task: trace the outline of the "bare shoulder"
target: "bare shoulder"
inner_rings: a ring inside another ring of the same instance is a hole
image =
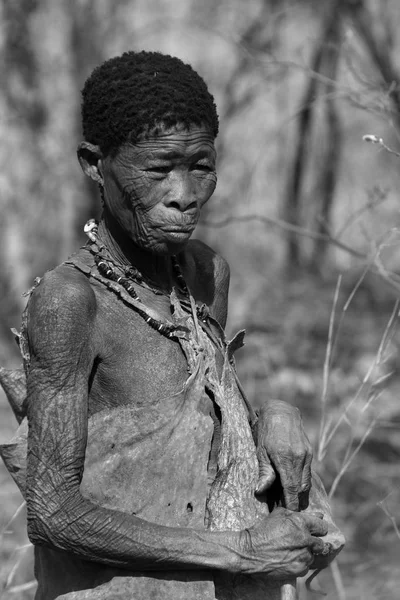
[[[28,335],[30,342],[48,341],[49,337],[59,337],[62,329],[64,339],[72,334],[76,340],[77,334],[80,330],[82,335],[87,334],[88,330],[96,315],[96,298],[93,290],[86,276],[71,266],[61,265],[53,270],[46,273],[42,278],[39,284],[32,293],[28,307]]]
[[[200,240],[191,240],[188,245],[186,251],[188,257],[191,257],[194,262],[196,268],[197,274],[203,274],[211,278],[217,283],[222,283],[230,277],[230,269],[228,263],[222,256],[218,254],[211,248]]]
[[[195,295],[196,299],[206,304],[210,307],[212,315],[225,327],[227,315],[227,308],[230,274],[230,269],[226,260],[207,245],[199,240],[191,240],[182,254],[182,262],[184,269],[184,273],[191,289]]]

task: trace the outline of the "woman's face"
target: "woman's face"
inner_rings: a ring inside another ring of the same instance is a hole
[[[125,142],[114,155],[102,159],[102,167],[104,182],[104,196],[106,216],[114,220],[129,239],[142,248],[156,254],[175,254],[185,246],[193,232],[199,219],[201,209],[214,192],[217,180],[215,167],[216,155],[213,136],[207,128],[202,126],[193,126],[188,129],[179,125],[172,128],[159,127],[156,135],[152,135],[134,144]]]

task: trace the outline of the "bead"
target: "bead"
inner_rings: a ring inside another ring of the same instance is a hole
[[[98,228],[98,224],[96,220],[95,219],[91,219],[86,222],[86,223],[84,227],[84,232],[89,238],[93,243],[95,243],[97,238]]]
[[[111,257],[103,259],[103,257],[97,253],[101,251],[107,252],[107,248],[97,238],[97,229],[93,228],[89,231],[96,234],[96,238],[90,247],[90,251],[94,254],[94,259],[100,274],[123,287],[126,292],[134,299],[138,302],[143,303],[137,294],[135,287],[132,282],[132,278],[137,283],[143,282],[144,286],[156,294],[160,294],[164,293],[160,289],[156,289],[145,282],[141,273],[133,266],[129,267],[125,267],[116,263]],[[146,311],[135,305],[135,308],[139,315],[153,328],[165,336],[170,339],[176,336],[176,328],[172,325],[168,323],[163,323],[149,316]],[[180,290],[187,298],[181,301],[184,308],[190,311],[190,294],[177,259],[174,255],[171,259],[174,274]],[[207,312],[207,307],[203,305],[205,309],[203,315],[201,310],[197,309],[199,316],[202,320],[206,320]],[[107,281],[106,285],[115,292],[118,293],[119,287]],[[118,274],[110,263],[114,264],[118,270],[123,272],[125,277]]]

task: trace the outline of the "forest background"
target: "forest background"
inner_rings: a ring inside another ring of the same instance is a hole
[[[221,124],[217,146],[219,182],[214,197],[206,207],[195,235],[226,257],[232,269],[228,334],[245,327],[248,344],[237,359],[240,378],[255,407],[266,397],[279,397],[300,406],[315,449],[315,464],[331,496],[335,517],[347,538],[347,546],[332,567],[317,578],[329,599],[398,599],[400,538],[400,338],[396,330],[400,284],[399,188],[400,76],[400,3],[396,0],[39,0],[1,0],[0,5],[1,86],[0,93],[0,365],[13,369],[21,363],[10,327],[18,328],[26,299],[22,295],[45,270],[52,268],[84,242],[83,225],[88,218],[99,216],[99,194],[81,174],[75,152],[80,138],[80,91],[91,70],[102,61],[129,49],[159,50],[179,57],[202,73],[217,101]],[[0,470],[0,598],[33,598],[32,549],[27,540],[23,499],[2,464]],[[3,393],[0,397],[0,443],[9,440],[17,425]]]

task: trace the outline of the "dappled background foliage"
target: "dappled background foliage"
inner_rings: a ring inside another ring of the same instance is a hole
[[[396,331],[400,265],[398,222],[399,157],[383,148],[400,148],[400,4],[395,0],[147,0],[1,0],[0,5],[1,85],[0,208],[0,363],[6,367],[19,366],[19,356],[9,327],[18,327],[25,300],[22,295],[36,277],[65,259],[84,239],[82,228],[87,218],[99,215],[98,191],[82,176],[74,153],[80,138],[80,91],[87,76],[99,62],[129,49],[161,50],[192,64],[205,78],[217,102],[221,120],[217,149],[219,181],[216,193],[205,209],[196,235],[229,259],[232,273],[228,330],[247,329],[247,347],[238,359],[238,369],[249,398],[257,406],[265,396],[283,398],[301,407],[315,448],[315,463],[332,495],[332,505],[349,542],[333,569],[318,577],[329,598],[389,599],[398,597],[400,537],[396,524],[400,521],[400,474],[399,337]],[[8,526],[22,499],[4,468],[0,473],[0,511],[1,543],[0,589],[6,598],[32,598],[31,548],[27,545],[23,507]],[[4,397],[0,395],[1,439],[6,441],[16,427]],[[362,142],[365,133],[377,135],[376,145]]]

